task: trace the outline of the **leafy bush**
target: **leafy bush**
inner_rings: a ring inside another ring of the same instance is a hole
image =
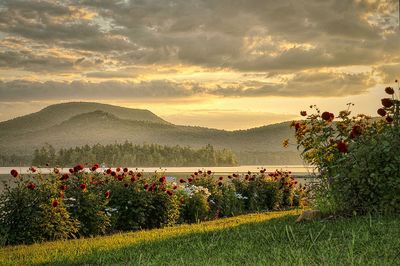
[[[35,183],[34,179],[18,176],[14,181],[15,187],[6,186],[4,191],[0,198],[0,227],[4,234],[2,240],[3,244],[18,244],[23,243],[28,244],[45,240],[67,239],[75,236],[78,230],[78,221],[72,218],[66,209],[62,199],[59,196],[56,187],[51,182]],[[36,179],[43,180],[39,174]]]
[[[276,182],[267,179],[257,178],[258,179],[251,183],[249,187],[251,194],[249,206],[250,211],[265,211],[278,209],[282,200],[283,193],[280,189],[280,184]]]
[[[242,196],[241,194],[236,192],[234,185],[224,184],[221,189],[222,189],[221,206],[221,211],[220,216],[222,217],[226,217],[233,216],[241,214],[245,212],[245,203],[246,197]]]
[[[197,192],[190,195],[189,195],[185,198],[184,203],[182,206],[182,213],[183,219],[185,222],[192,223],[203,221],[208,219],[210,209],[208,201],[208,196],[210,196],[205,193],[201,192]]]
[[[79,231],[78,232],[79,236],[93,236],[107,233],[110,227],[110,218],[106,215],[105,210],[107,199],[104,194],[103,188],[99,186],[103,183],[102,176],[96,173],[88,173],[80,171],[74,171],[68,178],[65,174],[60,176],[59,186],[64,198],[64,201],[68,211],[72,217],[80,221]]]
[[[312,188],[315,206],[325,212],[363,213],[372,212],[400,212],[400,198],[399,194],[400,188],[400,151],[397,147],[400,143],[400,101],[395,98],[394,88],[389,87],[384,90],[392,97],[382,99],[383,107],[378,109],[378,114],[386,119],[372,119],[364,114],[351,117],[349,108],[339,113],[337,117],[327,111],[322,113],[314,106],[316,113],[308,115],[303,110],[301,115],[308,116],[306,120],[292,123],[295,128],[298,147],[302,149],[302,154],[305,161],[316,166],[319,171],[317,183]]]
[[[103,173],[98,170],[99,165],[95,164],[87,172],[82,165],[77,165],[66,173],[62,173],[56,167],[49,175],[35,174],[36,169],[32,168],[30,173],[22,176],[15,170],[10,171],[16,185],[6,186],[6,190],[0,197],[0,230],[2,234],[0,244],[32,243],[47,240],[63,239],[87,236],[94,236],[112,232],[156,228],[173,225],[182,222],[192,223],[222,217],[231,216],[251,211],[268,210],[294,205],[295,183],[289,175],[279,172],[268,175],[265,174],[265,168],[259,175],[245,176],[234,175],[227,177],[215,177],[211,171],[198,171],[186,179],[179,180],[179,185],[175,182],[167,182],[166,177],[158,173],[145,177],[143,173],[130,171],[126,168],[106,169]],[[287,195],[284,201],[282,195]]]

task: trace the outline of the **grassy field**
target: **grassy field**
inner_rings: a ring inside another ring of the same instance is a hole
[[[142,231],[88,239],[52,242],[27,246],[8,247],[0,249],[0,265],[145,265],[400,265],[400,217],[356,217],[294,224],[300,210],[293,210],[279,212],[252,214],[189,225],[146,231]]]

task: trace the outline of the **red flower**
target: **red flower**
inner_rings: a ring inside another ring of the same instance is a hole
[[[166,182],[166,178],[167,177],[163,176],[159,179],[160,182],[165,183]]]
[[[110,191],[106,191],[105,194],[104,194],[106,199],[109,199],[110,195]]]
[[[174,184],[173,189],[176,190],[177,188],[176,184],[175,186]]]
[[[17,170],[13,169],[10,171],[10,173],[13,177],[17,177],[19,174]]]
[[[194,175],[197,176],[198,174],[198,172],[194,172]]]
[[[141,173],[137,173],[137,177],[141,178],[140,177],[143,175]]]
[[[381,108],[380,107],[377,111],[378,114],[383,117],[384,115],[385,117],[387,113],[386,113],[385,109]]]
[[[106,174],[111,174],[112,170],[110,168],[106,170]]]
[[[59,174],[59,169],[58,168],[54,168],[53,171],[55,174]]]
[[[87,188],[87,185],[83,183],[81,185],[80,183],[80,187],[83,191],[84,190]]]
[[[232,176],[230,175],[227,176],[229,177],[227,178],[232,179]]]
[[[128,172],[128,168],[125,167],[123,170],[123,172],[126,172],[124,173]]]
[[[249,179],[249,175],[247,173],[245,176],[245,180],[248,180]]]
[[[118,175],[117,179],[120,181],[122,181],[124,178],[124,176],[122,175]]]
[[[198,173],[200,174],[204,173],[200,170],[198,170]]]
[[[170,196],[174,195],[173,194],[172,191],[168,190],[165,192]]]
[[[60,190],[64,191],[68,188],[67,187],[66,185],[62,185],[58,188],[60,188]]]
[[[386,120],[388,123],[392,123],[393,122],[393,118],[389,116],[388,117],[387,115]]]
[[[115,177],[116,176],[116,172],[114,171],[112,171],[111,174],[111,176]]]
[[[74,167],[75,172],[76,172],[80,171],[84,169],[84,166],[81,164],[79,164]]]
[[[337,147],[339,151],[339,152],[343,153],[347,153],[348,152],[348,148],[347,143],[342,140],[337,143]]]
[[[117,169],[116,167],[116,172],[120,172],[121,170],[121,168],[119,166]]]
[[[133,175],[134,173],[131,169],[128,173],[129,175]]]
[[[186,181],[182,178],[178,181],[181,183],[186,183]]]
[[[144,190],[145,188],[147,190],[149,187],[148,183],[147,185],[146,183],[144,186]]]
[[[74,169],[72,168],[70,168],[69,171],[71,174],[74,173]]]
[[[362,127],[358,125],[354,125],[350,134],[350,138],[355,138],[361,135],[362,133]]]
[[[34,173],[37,171],[36,168],[34,168],[33,166],[29,168],[30,171]]]
[[[393,95],[394,93],[394,89],[390,87],[386,87],[385,90],[386,93],[390,95]]]
[[[295,130],[298,131],[301,127],[302,124],[298,122],[296,122],[295,125]]]
[[[307,116],[307,112],[306,111],[302,111],[300,112],[301,116]]]
[[[97,170],[97,167],[93,166],[92,167],[91,169],[93,172]]]
[[[323,120],[324,120],[328,122],[329,122],[333,121],[334,117],[334,114],[329,112],[323,112],[321,116]]]
[[[36,185],[33,183],[29,183],[27,186],[28,189],[33,190],[35,189]]]
[[[211,175],[212,171],[210,170],[208,170],[207,173],[209,175]]]
[[[62,181],[65,181],[69,179],[69,175],[66,173],[64,173],[61,178]]]
[[[218,185],[221,186],[224,184],[220,181],[219,183],[218,181]]]
[[[220,180],[222,181],[224,177],[222,176],[220,176],[219,179]]]
[[[193,178],[188,178],[188,181],[190,184],[193,180]]]
[[[136,181],[136,177],[134,176],[131,177],[131,182],[135,182]]]
[[[58,207],[59,203],[58,200],[53,200],[52,203],[52,207],[54,208]]]
[[[380,100],[382,101],[381,102],[384,107],[389,108],[393,106],[393,102],[392,99],[388,98],[384,98]]]

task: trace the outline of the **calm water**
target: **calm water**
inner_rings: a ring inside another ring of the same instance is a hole
[[[179,174],[192,173],[201,170],[205,171],[210,170],[218,174],[244,173],[249,171],[254,172],[258,172],[263,167],[254,165],[243,165],[245,166],[222,167],[168,167],[162,168],[158,167],[132,167],[128,170],[139,171],[148,173],[159,172],[165,172],[166,174],[173,173],[181,173]],[[277,168],[278,170],[291,171],[295,175],[306,175],[313,172],[313,168],[302,165],[271,165],[267,166],[263,166],[269,172],[275,171]],[[16,169],[20,173],[26,173],[29,171],[29,167],[0,167],[0,175],[4,175],[9,174],[12,169]],[[39,168],[38,170],[43,173],[49,173],[53,168]],[[68,168],[60,168],[60,172],[68,172]],[[107,168],[100,168],[96,171],[101,171]],[[90,169],[85,169],[88,171]]]

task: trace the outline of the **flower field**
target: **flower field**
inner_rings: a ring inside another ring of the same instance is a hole
[[[0,197],[0,229],[2,233],[0,240],[2,245],[27,244],[50,240],[82,238],[134,230],[158,228],[186,223],[194,223],[253,212],[278,210],[305,205],[306,200],[306,188],[296,182],[289,172],[278,171],[267,173],[265,168],[256,173],[232,174],[227,177],[217,176],[210,170],[193,172],[189,177],[168,180],[164,173],[147,174],[120,167],[113,169],[99,170],[99,165],[95,164],[90,167],[90,171],[85,170],[84,165],[79,164],[64,173],[55,167],[50,174],[43,175],[32,166],[27,174],[21,174],[15,169],[11,170],[12,185],[8,184]]]

